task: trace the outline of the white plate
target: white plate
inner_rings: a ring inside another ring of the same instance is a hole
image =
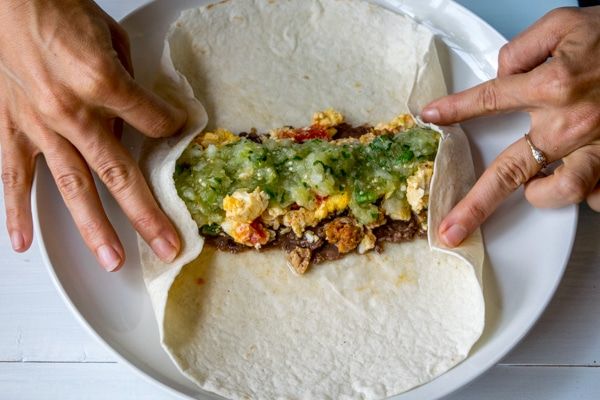
[[[119,273],[106,273],[98,265],[81,240],[45,166],[41,162],[35,185],[34,208],[41,251],[53,280],[72,310],[93,335],[110,347],[121,360],[171,392],[195,398],[217,398],[198,389],[178,372],[160,346],[155,319],[142,281],[134,233],[126,219],[104,189],[99,189],[108,214],[123,241],[128,257],[126,265]],[[487,316],[486,330],[467,360],[432,382],[395,398],[404,400],[441,397],[464,385],[490,367],[515,346],[537,319],[554,293],[568,260],[576,228],[576,207],[569,207],[559,210],[537,210],[528,205],[520,192],[510,198],[484,226],[488,262],[484,269]],[[458,91],[494,76],[498,49],[506,41],[487,24],[453,1],[380,1],[388,8],[414,16],[438,32],[446,45],[441,57],[450,91]],[[200,0],[169,1],[158,0],[128,15],[122,23],[131,35],[134,62],[138,79],[145,83],[151,82],[163,45],[162,41],[167,28],[181,10],[204,3]],[[476,166],[480,172],[506,146],[528,130],[529,121],[523,114],[477,120],[463,125],[471,139]],[[135,134],[125,134],[126,143],[134,150],[138,139]]]

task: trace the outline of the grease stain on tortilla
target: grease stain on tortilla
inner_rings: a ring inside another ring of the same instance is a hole
[[[356,291],[359,292],[365,291],[370,289],[371,288],[370,283],[362,286],[360,286],[355,288]]]
[[[248,349],[244,355],[244,358],[247,359],[253,358],[254,355],[257,349],[257,346],[253,344],[254,345],[251,345],[249,349]]]
[[[394,283],[396,287],[399,287],[405,284],[415,284],[416,282],[415,278],[412,274],[405,272],[403,272],[398,275],[397,276]]]

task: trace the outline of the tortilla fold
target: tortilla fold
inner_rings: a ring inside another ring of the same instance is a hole
[[[303,126],[309,114],[332,106],[348,117],[349,124],[384,122],[403,112],[418,112],[425,103],[447,93],[431,32],[408,18],[361,0],[232,0],[184,12],[172,26],[166,40],[157,89],[162,96],[185,107],[190,118],[178,137],[148,141],[140,163],[158,201],[179,231],[184,247],[173,263],[162,263],[142,240],[138,239],[145,282],[156,314],[162,345],[182,372],[202,388],[232,399],[260,398],[313,399],[320,398],[377,399],[400,393],[435,378],[464,359],[483,331],[484,307],[481,279],[484,250],[479,230],[457,249],[442,249],[437,233],[442,218],[470,188],[475,178],[467,137],[458,126],[444,127],[435,162],[429,202],[429,238],[401,244],[386,244],[384,253],[351,254],[337,261],[315,266],[305,276],[297,277],[288,270],[283,251],[226,253],[203,247],[203,240],[183,201],[178,197],[173,178],[176,160],[192,139],[205,129],[223,127],[237,133],[254,127],[261,132],[284,125]]]

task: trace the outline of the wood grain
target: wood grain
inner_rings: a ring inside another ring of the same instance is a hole
[[[121,400],[143,399],[148,400],[173,400],[179,397],[143,380],[118,363],[0,363],[0,382],[3,399],[22,400],[54,399],[69,400],[101,400],[113,398]],[[518,399],[590,399],[600,392],[600,368],[572,367],[519,367],[497,366],[488,373],[452,395],[448,396],[443,400]]]
[[[108,399],[131,400],[137,399],[152,400],[174,400],[180,397],[171,394],[131,372],[128,368],[117,363],[0,363],[0,399],[23,400],[57,399],[66,400],[104,400]]]
[[[48,277],[36,247],[23,255],[13,254],[6,232],[0,227],[0,268],[3,276],[0,280],[0,399],[97,399],[116,398],[126,400],[131,399],[172,400],[177,398],[143,379],[127,367],[116,363],[110,353],[84,330],[66,308]],[[532,331],[500,364],[460,391],[445,400],[496,399],[583,399],[596,398],[600,388],[600,334],[600,220],[600,215],[582,205],[579,220],[579,226],[572,255],[566,273],[552,302]],[[104,0],[97,3],[118,19],[147,0]],[[0,211],[4,202],[0,199]],[[3,212],[0,221],[4,225]]]

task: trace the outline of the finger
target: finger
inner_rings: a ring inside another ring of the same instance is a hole
[[[553,174],[549,176],[532,180],[525,185],[525,195],[527,199],[532,205],[542,208],[556,208],[565,206],[571,204],[577,204],[585,200],[593,191],[600,177],[600,152],[597,145],[591,145],[580,148],[563,159],[563,164],[556,169]]]
[[[536,91],[531,89],[533,81],[528,73],[493,79],[461,92],[440,98],[427,105],[421,112],[421,116],[425,121],[443,125],[447,125],[480,116],[525,109],[539,102],[535,96]]]
[[[155,94],[145,89],[136,82],[123,66],[110,80],[114,81],[104,89],[100,90],[101,94],[99,98],[101,102],[100,106],[104,107],[113,115],[119,116],[130,125],[146,135],[152,137],[163,137],[172,135],[182,127],[187,118],[185,111],[170,104]]]
[[[95,13],[102,15],[109,29],[113,48],[116,52],[119,59],[127,71],[133,76],[133,67],[130,55],[130,43],[128,34],[122,26],[99,6],[96,3],[92,2],[88,5],[93,8]]]
[[[587,202],[590,207],[594,210],[598,212],[600,212],[600,186],[597,186],[590,194],[587,198]]]
[[[112,42],[113,47],[117,53],[119,59],[125,68],[128,73],[133,77],[134,75],[133,64],[131,59],[130,44],[129,37],[126,31],[118,23],[111,19],[109,21],[109,26]]]
[[[63,199],[86,245],[95,255],[101,266],[109,272],[118,270],[122,265],[125,259],[125,253],[117,235],[109,221],[105,213],[97,192],[92,176],[84,160],[74,147],[65,139],[52,132],[45,132],[44,156]]]
[[[4,190],[4,198],[6,214],[6,224],[13,249],[18,252],[24,252],[30,247],[33,237],[33,229],[31,209],[31,189],[34,172],[35,160],[38,152],[34,145],[22,134],[10,129],[10,132],[4,132],[0,136],[0,143],[2,163],[2,179]]]
[[[486,220],[502,201],[539,171],[540,167],[531,154],[531,150],[525,140],[521,139],[514,143],[501,153],[487,170],[483,174],[468,194],[450,212],[440,224],[439,232],[442,242],[449,247],[454,247],[458,245]]]
[[[180,247],[180,242],[176,231],[172,224],[158,206],[139,168],[131,156],[121,145],[112,133],[108,122],[92,119],[79,128],[86,132],[85,136],[71,132],[68,139],[74,144],[114,197],[136,230],[152,248],[157,255],[165,262],[171,262],[176,256]]]
[[[527,72],[544,62],[550,57],[562,39],[563,35],[558,31],[564,26],[555,22],[558,12],[547,14],[539,20],[502,47],[499,53],[498,64],[498,77]]]

